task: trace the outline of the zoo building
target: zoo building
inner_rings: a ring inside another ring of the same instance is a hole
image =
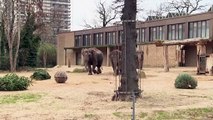
[[[185,66],[196,67],[198,60],[198,55],[204,55],[208,57],[212,57],[211,60],[213,62],[213,22],[213,6],[208,12],[190,15],[173,13],[168,13],[165,17],[150,16],[144,21],[138,21],[136,25],[137,31],[137,50],[144,50],[144,63],[143,63],[145,67],[159,67],[164,66],[164,62],[165,54],[164,50],[166,45],[167,46],[169,65],[170,67],[181,66]],[[67,32],[58,34],[57,41],[57,65],[79,65],[83,64],[81,52],[82,48],[96,47],[104,53],[104,59],[103,66],[110,66],[109,55],[110,52],[115,49],[120,49],[123,36],[123,28],[121,23],[108,27],[83,30]]]

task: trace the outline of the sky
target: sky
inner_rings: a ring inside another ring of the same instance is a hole
[[[94,19],[98,18],[97,17],[97,13],[96,12],[97,4],[101,1],[99,0],[71,0],[71,30],[73,31],[78,30],[85,29],[84,24],[85,24],[84,20],[85,21],[90,24],[94,24]],[[143,1],[140,6],[146,11],[150,10],[154,10],[163,2],[170,1],[172,0],[143,0]],[[203,0],[203,3],[209,5],[213,5],[213,0]],[[142,19],[143,13],[146,13],[144,12],[138,14],[138,20]],[[110,5],[111,4],[113,0],[105,0],[106,3],[106,4]],[[115,21],[119,21],[119,17],[118,19]]]

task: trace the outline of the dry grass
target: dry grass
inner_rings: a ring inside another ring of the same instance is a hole
[[[32,102],[22,102],[10,104],[0,104],[0,119],[14,120],[12,119],[21,120],[60,120],[68,119],[75,120],[129,120],[131,117],[131,107],[132,103],[130,102],[111,101],[111,98],[115,89],[115,82],[119,80],[112,75],[112,68],[108,67],[103,67],[103,74],[90,76],[86,73],[75,73],[67,72],[68,78],[67,82],[64,84],[57,84],[53,78],[46,81],[34,81],[33,85],[27,91],[11,92],[0,92],[0,98],[6,95],[27,94],[43,94],[41,98]],[[142,98],[138,99],[136,105],[136,119],[148,119],[148,120],[164,118],[175,118],[179,116],[169,116],[174,114],[181,115],[172,111],[185,111],[189,113],[185,115],[190,118],[194,118],[189,115],[195,115],[194,112],[201,111],[206,111],[211,110],[210,106],[213,106],[213,85],[212,76],[206,76],[202,75],[198,76],[195,73],[195,68],[171,68],[169,73],[164,73],[162,68],[145,68],[144,71],[146,75],[146,78],[142,79],[141,84],[143,91]],[[175,79],[182,71],[186,71],[198,80],[198,85],[197,89],[191,90],[175,89],[174,84]],[[81,66],[73,66],[70,68],[63,66],[48,69],[48,71],[52,77],[58,71],[72,71],[76,68],[84,68]],[[16,74],[28,77],[33,74],[31,72],[19,72]],[[211,118],[211,114],[208,113],[193,117],[203,118]],[[8,73],[0,73],[0,77],[6,74]],[[188,112],[190,108],[193,113]]]

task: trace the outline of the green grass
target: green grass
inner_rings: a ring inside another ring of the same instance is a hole
[[[114,112],[113,115],[119,118],[122,118],[122,113],[120,112]]]
[[[90,114],[85,114],[84,116],[85,118],[94,120],[99,119],[99,116],[98,115],[89,113]]]
[[[126,114],[121,112],[114,112],[113,115],[120,119],[124,120],[128,120],[131,119],[131,115],[128,114],[130,113]]]
[[[76,68],[71,72],[76,73],[83,73],[87,72],[85,68]]]
[[[25,93],[24,94],[10,95],[5,95],[0,97],[0,104],[11,104],[20,103],[31,102],[35,102],[39,100],[39,98],[40,100],[42,96],[43,95],[39,94]]]
[[[144,118],[148,116],[148,113],[141,112],[139,115],[139,118]]]
[[[153,115],[152,116],[147,119],[149,120],[158,120],[173,119],[191,119],[189,120],[196,119],[213,119],[213,108],[197,108],[195,109],[179,110],[175,111],[175,112],[159,111],[155,111]]]

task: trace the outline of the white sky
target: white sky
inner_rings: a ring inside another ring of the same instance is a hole
[[[92,24],[93,24],[93,20],[97,18],[97,14],[96,11],[97,5],[100,0],[71,0],[71,30],[80,30],[85,28],[84,25],[84,21],[87,21],[87,23]],[[144,9],[146,10],[157,9],[157,8],[161,2],[169,1],[171,0],[143,0],[142,4],[140,6]],[[203,0],[203,3],[209,5],[213,5],[213,0]],[[111,4],[113,0],[105,0],[105,2],[109,4]],[[142,13],[138,14],[139,17],[139,20],[142,15]],[[119,19],[118,20],[119,22]]]

